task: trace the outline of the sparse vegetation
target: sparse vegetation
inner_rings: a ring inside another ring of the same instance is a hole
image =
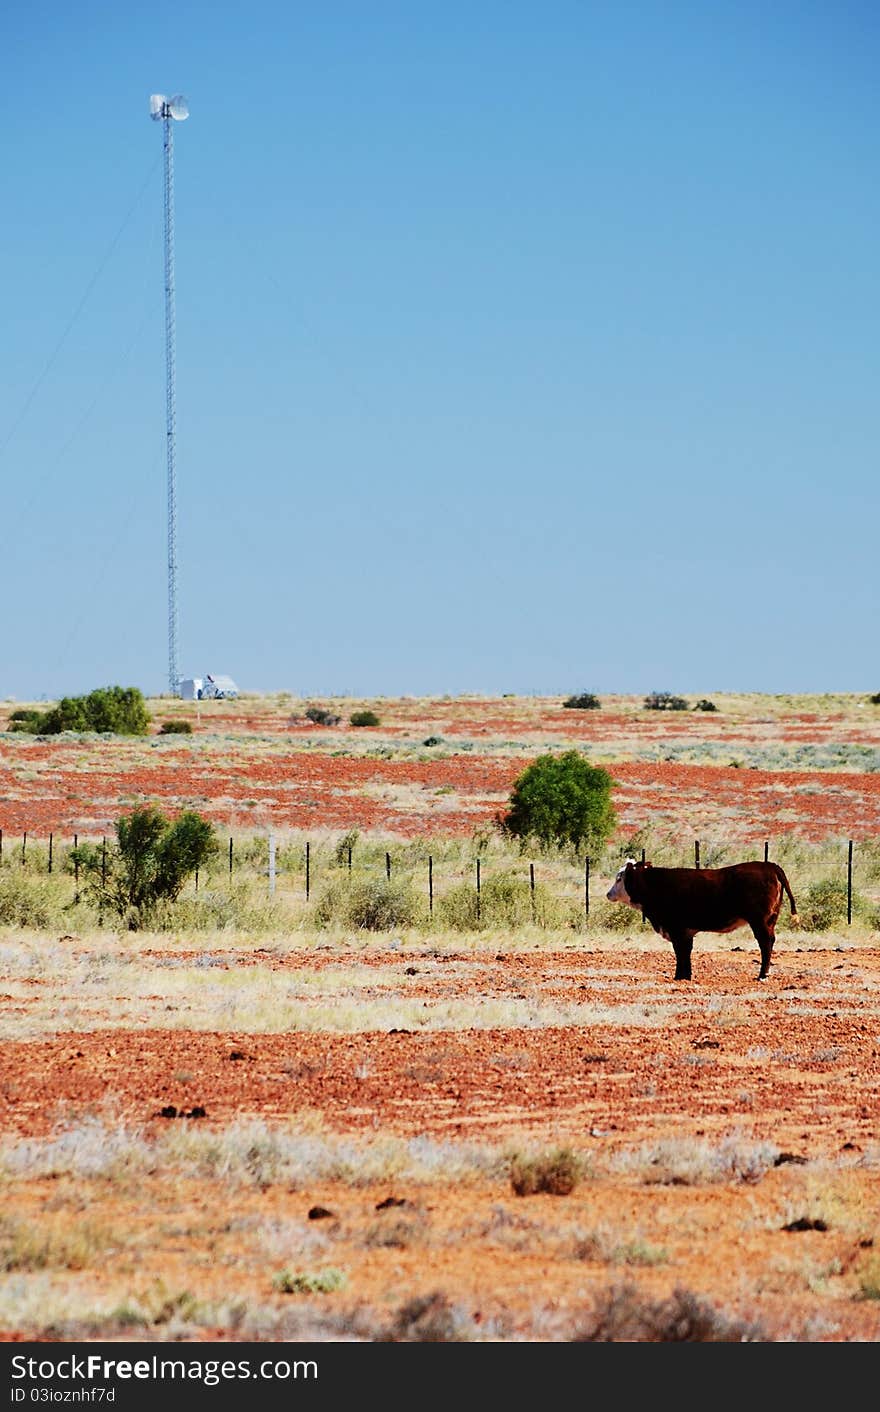
[[[694,705],[694,710],[705,712],[716,712],[718,708],[712,700],[706,698],[702,698]]]
[[[7,1131],[0,1144],[0,1327],[16,1339],[194,1341],[869,1341],[880,1335],[876,1184],[880,1150],[871,1133],[871,1048],[880,977],[877,963],[880,841],[855,838],[853,923],[846,926],[847,838],[869,820],[871,789],[854,775],[880,767],[873,708],[862,699],[772,698],[759,704],[722,695],[718,723],[648,720],[640,697],[619,700],[589,750],[621,762],[620,830],[590,857],[590,915],[584,916],[584,858],[554,841],[534,854],[490,819],[519,769],[544,749],[557,758],[583,730],[553,701],[450,699],[382,704],[382,741],[354,731],[284,733],[292,699],[214,707],[185,751],[156,740],[5,737],[6,802],[0,824],[0,1018]],[[690,868],[696,831],[705,867],[762,855],[766,827],[770,851],[819,930],[793,931],[786,904],[769,985],[753,986],[758,952],[748,932],[697,938],[706,964],[694,988],[669,986],[667,947],[635,910],[606,902],[605,892],[624,855]],[[142,909],[138,931],[96,894],[71,840],[113,835],[114,800],[126,815],[170,782],[169,813],[205,800],[234,835],[234,873],[224,845],[174,896]],[[800,778],[748,780],[753,768],[800,770]],[[268,827],[277,827],[277,877],[267,880]],[[415,900],[414,910],[386,908],[388,884]],[[706,770],[664,769],[671,758]],[[816,767],[841,776],[804,779]],[[319,926],[330,885],[339,887]]]
[[[668,1299],[652,1299],[630,1284],[610,1290],[597,1303],[590,1318],[572,1342],[732,1342],[736,1343],[772,1341],[758,1323],[750,1323],[722,1314],[708,1301],[688,1290],[676,1289]]]
[[[192,724],[186,720],[175,719],[164,721],[160,728],[159,734],[163,735],[176,734],[192,734]]]

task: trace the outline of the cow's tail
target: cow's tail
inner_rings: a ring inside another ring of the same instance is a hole
[[[794,927],[799,926],[800,922],[794,897],[784,870],[778,864],[774,864],[774,869],[779,880],[789,900],[791,911],[791,922]]]

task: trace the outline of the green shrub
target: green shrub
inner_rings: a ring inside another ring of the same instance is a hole
[[[696,703],[694,710],[706,712],[714,712],[718,710],[714,702],[708,699],[703,698]]]
[[[33,708],[18,708],[9,715],[9,730],[30,733],[39,733],[39,726],[43,716],[42,712]]]
[[[320,706],[312,705],[307,707],[304,714],[312,723],[327,726],[333,726],[340,723],[341,717]]]
[[[0,873],[0,925],[13,926],[32,929],[45,929],[56,923],[58,910],[54,902],[53,892],[46,880],[37,878],[18,868],[4,869]]]
[[[192,734],[192,725],[189,721],[183,720],[169,720],[162,723],[159,734],[163,735],[176,734]]]
[[[85,889],[101,910],[110,910],[125,918],[130,929],[138,929],[148,918],[150,910],[161,903],[174,902],[186,881],[219,850],[212,825],[195,812],[185,811],[172,823],[156,807],[144,806],[118,820],[116,826],[117,843],[105,853],[95,844],[82,844],[71,853],[86,875]]]
[[[295,1273],[287,1269],[278,1272],[273,1278],[273,1288],[282,1293],[329,1293],[343,1288],[347,1282],[347,1275],[341,1269],[334,1267],[327,1267],[319,1271]]]
[[[380,718],[373,710],[361,710],[353,713],[350,717],[350,725],[357,727],[367,727],[380,725]]]
[[[139,688],[111,686],[93,691],[87,696],[61,699],[56,706],[45,712],[21,712],[18,728],[45,735],[68,731],[109,733],[127,735],[147,735],[150,720],[145,701]]]
[[[644,708],[655,710],[688,710],[688,705],[686,699],[667,692],[658,692],[654,691],[644,698]]]
[[[880,691],[878,693],[871,695],[869,699],[871,703],[876,705],[880,705]]]
[[[431,747],[442,744],[445,739],[441,736],[437,736],[431,735],[423,741],[423,745],[427,747]]]
[[[519,928],[534,920],[536,924],[551,928],[564,926],[570,919],[565,903],[550,892],[544,884],[536,883],[533,894],[528,880],[509,871],[482,878],[478,909],[475,882],[461,882],[435,899],[435,913],[441,925],[460,930],[474,930],[488,928]]]
[[[567,1195],[572,1192],[583,1174],[583,1163],[570,1148],[559,1148],[547,1154],[531,1158],[517,1155],[512,1159],[510,1171],[511,1186],[517,1195],[524,1196],[545,1192],[555,1195]]]
[[[769,1342],[773,1339],[760,1324],[749,1324],[721,1313],[707,1300],[689,1290],[677,1288],[667,1299],[653,1299],[631,1285],[607,1291],[597,1302],[587,1324],[573,1336],[572,1342],[621,1343],[707,1342],[748,1343]]]
[[[573,709],[601,709],[601,703],[599,697],[592,693],[586,692],[581,693],[570,696],[563,702],[563,707]]]
[[[414,925],[423,909],[410,881],[379,877],[351,881],[345,879],[332,882],[316,904],[315,917],[318,925],[325,927],[334,924],[358,930],[383,931]]]
[[[840,878],[824,878],[813,883],[799,903],[798,912],[802,929],[811,932],[825,931],[847,922],[847,882]],[[872,908],[870,902],[863,895],[852,892],[852,917],[869,923],[876,922],[876,918],[872,918]]]
[[[523,841],[533,837],[546,847],[554,844],[573,847],[578,852],[585,843],[591,850],[600,850],[616,825],[616,817],[611,800],[612,777],[603,768],[592,766],[575,750],[556,755],[549,754],[538,757],[515,781],[506,815],[500,821],[505,831]]]
[[[349,855],[353,850],[359,838],[359,830],[355,828],[348,831],[339,838],[334,850],[334,861],[337,866],[347,866],[349,859]]]

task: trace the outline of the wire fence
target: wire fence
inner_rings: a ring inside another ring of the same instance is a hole
[[[79,836],[74,833],[69,843],[57,842],[53,831],[42,841],[27,830],[11,839],[0,826],[0,867],[18,864],[48,874],[62,870],[72,875],[75,903],[80,900],[81,867],[78,854]],[[279,874],[287,870],[279,866],[276,835],[270,830],[266,839],[266,867],[258,869],[266,876],[269,897],[275,893]],[[246,848],[246,862],[237,857],[233,836],[228,836],[228,844],[220,849],[230,884],[237,869],[253,870],[254,841]],[[846,882],[846,922],[851,925],[853,918],[853,888],[855,839],[846,840],[845,870]],[[301,875],[304,898],[307,903],[313,892],[313,861],[311,840],[306,840],[303,846]],[[588,856],[583,859],[581,905],[585,919],[590,917],[593,860]],[[433,915],[436,892],[435,858],[429,853],[424,862],[426,888],[429,914]],[[478,856],[473,860],[472,875],[477,919],[481,914],[483,883],[483,860]],[[346,863],[348,874],[352,875],[354,864],[354,844],[348,843],[339,859],[339,849],[331,871],[337,876],[341,860]],[[527,875],[533,921],[536,914],[536,893],[537,881],[535,863],[529,861]],[[101,837],[101,885],[106,885],[108,847],[107,835]],[[387,882],[391,882],[395,869],[391,850],[384,851],[384,874]],[[702,868],[700,839],[693,840],[693,864],[695,871]],[[770,840],[763,842],[763,861],[770,861]],[[200,874],[196,868],[194,878],[194,892],[199,892]],[[641,848],[641,861],[646,862],[646,851]],[[411,876],[415,868],[410,864],[406,871]]]

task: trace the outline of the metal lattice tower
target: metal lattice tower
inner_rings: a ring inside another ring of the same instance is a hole
[[[152,95],[150,99],[151,118],[163,122],[164,136],[165,329],[166,361],[166,442],[167,464],[167,565],[168,587],[168,683],[171,694],[176,696],[179,688],[178,639],[175,436],[176,430],[176,391],[174,243],[173,122],[188,117],[188,107],[181,94],[167,100],[163,95]]]

